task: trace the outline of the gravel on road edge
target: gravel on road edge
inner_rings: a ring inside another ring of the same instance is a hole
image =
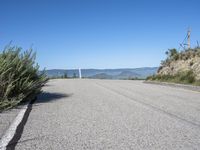
[[[200,86],[189,85],[183,84],[172,83],[166,82],[152,81],[144,81],[143,83],[151,84],[155,84],[160,85],[173,87],[180,88],[184,89],[189,90],[200,92]]]

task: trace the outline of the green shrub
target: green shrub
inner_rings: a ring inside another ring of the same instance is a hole
[[[170,66],[170,63],[173,61],[183,60],[187,60],[193,58],[197,56],[198,57],[200,57],[200,49],[198,46],[197,48],[191,49],[187,49],[182,51],[178,51],[175,49],[170,49],[164,53],[168,56],[167,57],[166,59],[161,61],[161,65],[162,67],[166,66]]]
[[[32,49],[26,51],[22,53],[20,47],[11,47],[10,45],[6,47],[0,55],[0,111],[4,110],[2,109],[7,109],[17,105],[18,104],[23,101],[25,101],[28,96],[32,96],[38,94],[40,91],[42,87],[47,81],[48,80],[44,72],[39,72],[39,65],[35,64],[35,60],[36,54],[32,53]]]
[[[198,81],[195,79],[195,75],[192,70],[188,70],[190,71],[186,71],[180,72],[174,75],[159,75],[161,74],[150,76],[151,77],[147,77],[147,80],[157,81],[166,82],[171,82],[178,83],[189,84],[200,85],[200,81]]]

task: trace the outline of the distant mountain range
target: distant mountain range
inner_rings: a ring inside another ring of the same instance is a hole
[[[141,68],[133,68],[115,69],[81,69],[82,75],[82,77],[86,78],[103,79],[127,79],[136,78],[143,79],[147,77],[148,76],[155,74],[157,71],[158,67],[145,67]],[[78,71],[78,69],[71,69],[67,70],[63,69],[53,69],[49,70],[46,70],[46,74],[50,77],[60,77],[64,75],[65,74],[67,74],[68,77],[73,77],[75,74],[77,78],[79,74]]]

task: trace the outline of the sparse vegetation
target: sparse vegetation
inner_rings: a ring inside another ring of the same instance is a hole
[[[68,76],[68,75],[65,71],[65,73],[62,74],[64,75],[52,76],[48,78],[51,79],[73,79],[77,78],[76,73],[73,73],[73,76]]]
[[[68,77],[67,73],[64,73],[63,78],[68,78]]]
[[[73,78],[77,78],[77,77],[76,73],[73,73]]]
[[[200,81],[195,79],[195,77],[194,73],[190,70],[191,71],[180,72],[174,75],[155,75],[147,77],[147,80],[155,81],[168,82],[178,83],[187,84],[191,84],[200,86]]]
[[[5,110],[3,109],[8,109],[15,106],[21,102],[25,101],[29,96],[33,96],[39,93],[40,92],[42,87],[47,81],[48,80],[44,72],[45,71],[41,72],[39,70],[39,65],[35,64],[35,60],[36,54],[32,53],[32,49],[26,51],[22,53],[20,47],[12,46],[10,46],[10,45],[6,47],[0,55],[0,111]]]
[[[170,64],[170,62],[180,60],[187,60],[196,56],[199,57],[200,57],[200,48],[198,47],[197,47],[193,49],[189,49],[179,52],[175,49],[170,49],[164,53],[168,56],[167,57],[166,60],[162,61],[161,63],[161,67],[166,66]]]
[[[170,82],[187,84],[200,85],[200,81],[198,77],[197,79],[198,74],[198,70],[199,70],[198,66],[200,66],[199,62],[196,58],[200,59],[200,49],[198,46],[197,48],[184,50],[184,51],[179,52],[175,49],[169,49],[166,53],[167,57],[166,60],[162,61],[157,73],[158,74],[148,77],[147,76],[147,80],[159,81],[166,82]],[[177,63],[178,61],[180,65],[181,64],[184,62],[186,63],[182,66],[177,65]],[[180,70],[176,69],[180,66]],[[196,70],[192,69],[195,68]],[[195,67],[192,66],[195,65]],[[186,67],[188,68],[183,68]]]

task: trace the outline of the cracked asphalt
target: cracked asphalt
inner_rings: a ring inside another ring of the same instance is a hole
[[[40,95],[33,105],[32,110],[26,123],[22,135],[15,148],[18,150],[31,150],[35,149],[40,150],[88,150],[105,150],[109,149],[118,150],[127,150],[131,149],[138,150],[158,150],[162,149],[167,150],[196,150],[200,149],[200,92],[198,92],[160,85],[146,84],[141,81],[118,80],[68,79],[57,79],[49,81],[47,85],[43,88],[44,93]]]

